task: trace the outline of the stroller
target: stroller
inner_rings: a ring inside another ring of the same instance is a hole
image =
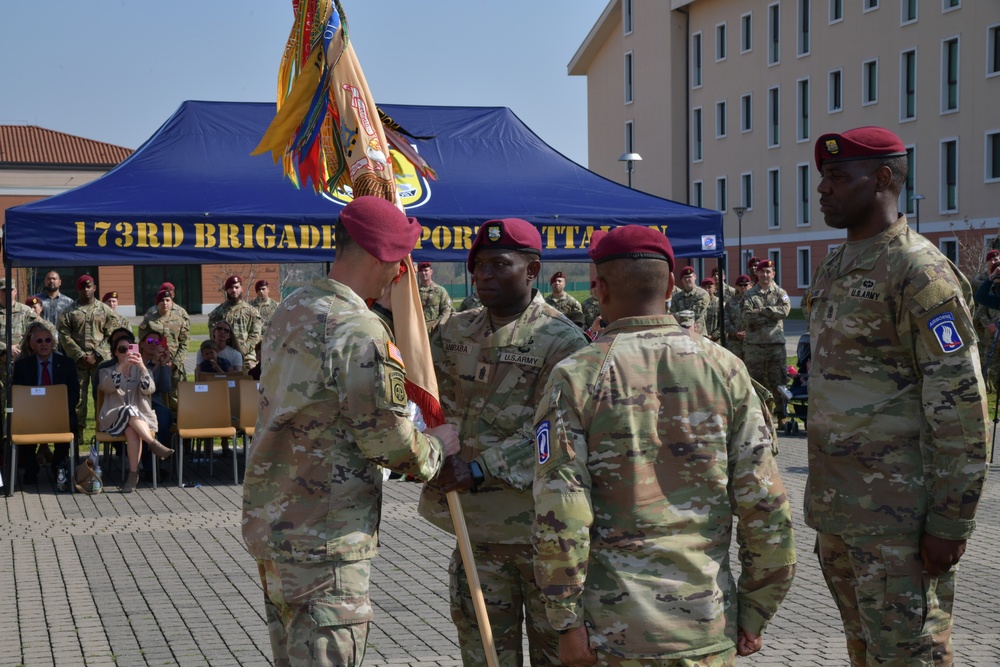
[[[803,429],[807,427],[808,395],[808,381],[811,364],[811,348],[809,334],[805,333],[799,340],[796,351],[797,362],[795,372],[792,376],[792,381],[785,391],[788,412],[784,427],[786,435],[794,435],[799,433],[799,424],[797,420],[801,420]]]

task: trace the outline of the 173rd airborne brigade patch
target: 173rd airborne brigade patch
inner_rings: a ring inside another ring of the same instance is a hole
[[[962,348],[964,344],[962,339],[955,324],[955,319],[953,313],[947,312],[933,317],[928,323],[928,327],[934,334],[944,353],[952,353],[957,351]]]
[[[550,424],[549,420],[544,420],[537,425],[536,430],[537,460],[539,465],[543,465],[549,461],[551,456],[550,443]]]

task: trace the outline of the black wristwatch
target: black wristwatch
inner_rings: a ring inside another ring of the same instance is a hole
[[[476,492],[481,485],[485,482],[485,476],[481,466],[478,461],[472,461],[469,465],[470,470],[473,482],[472,492]]]

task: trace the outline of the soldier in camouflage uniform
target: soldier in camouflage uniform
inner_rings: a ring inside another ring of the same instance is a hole
[[[471,247],[468,263],[484,305],[482,309],[453,314],[431,330],[431,343],[442,406],[449,420],[459,423],[461,455],[449,459],[441,475],[442,487],[426,486],[418,506],[421,514],[444,531],[453,532],[444,490],[473,490],[462,499],[500,664],[506,667],[523,664],[521,623],[526,622],[531,666],[558,665],[556,635],[545,619],[544,607],[533,576],[531,545],[533,451],[531,423],[547,376],[556,363],[589,342],[583,334],[530,287],[540,269],[541,237],[532,224],[519,219],[491,220],[481,227]],[[456,624],[464,664],[468,667],[481,667],[486,661],[464,568],[456,548],[449,569],[452,617]]]
[[[737,280],[734,296],[726,302],[725,309],[726,347],[742,360],[745,355],[745,343],[746,331],[742,315],[743,300],[751,282],[750,277],[743,273]]]
[[[243,367],[244,373],[256,365],[256,351],[255,347],[261,339],[262,325],[261,315],[256,309],[242,298],[242,286],[239,276],[233,275],[227,278],[224,285],[224,290],[226,294],[226,302],[218,306],[209,314],[208,323],[210,331],[214,329],[216,323],[223,320],[227,321],[232,329],[232,338],[235,348],[243,357]]]
[[[971,534],[988,464],[985,393],[967,300],[968,282],[933,244],[909,228],[905,217],[897,212],[898,197],[907,175],[906,147],[892,131],[869,127],[820,136],[815,149],[821,180],[817,189],[827,226],[847,230],[847,240],[815,269],[808,301],[808,321],[812,348],[808,431],[809,475],[806,492],[806,522],[818,531],[818,557],[832,595],[840,610],[852,665],[952,665],[951,622],[956,566]]]
[[[670,312],[676,315],[682,326],[689,327],[695,331],[704,334],[706,330],[706,314],[711,302],[709,294],[703,289],[697,286],[697,278],[693,266],[685,266],[680,273],[680,289],[673,292],[670,301]]]
[[[267,281],[262,279],[257,281],[254,286],[256,297],[249,303],[259,312],[262,319],[262,329],[266,327],[279,303],[269,297],[269,285]]]
[[[663,295],[672,289],[672,249],[662,233],[642,226],[616,227],[589,252],[598,264],[598,290],[608,327],[600,339],[555,367],[537,410],[534,527],[535,570],[551,626],[560,633],[560,657],[566,665],[735,665],[735,654],[748,655],[762,648],[762,633],[791,586],[796,561],[789,503],[773,454],[770,423],[742,362],[695,332],[683,329],[663,307]],[[742,569],[738,584],[728,567],[734,515]]]
[[[702,281],[700,286],[709,294],[710,300],[709,306],[706,311],[705,320],[705,327],[704,335],[713,341],[719,341],[720,337],[720,328],[719,324],[720,316],[720,304],[718,296],[716,294],[716,287],[714,278],[707,278]]]
[[[431,263],[421,261],[418,265],[418,289],[424,315],[425,322],[434,322],[444,317],[453,310],[450,296],[445,288],[437,284],[432,280],[433,270]]]
[[[745,293],[741,312],[745,333],[744,360],[752,378],[767,388],[773,396],[776,403],[775,412],[782,424],[786,413],[787,398],[778,390],[787,383],[787,354],[783,324],[790,311],[790,301],[786,292],[774,281],[775,272],[772,260],[761,260],[757,266],[758,282]]]
[[[30,324],[40,319],[35,310],[17,301],[17,287],[12,285],[10,298],[13,303],[11,317],[11,337],[12,345],[10,351],[13,359],[17,359],[21,352],[21,342],[25,335]],[[6,278],[0,276],[0,406],[5,405],[6,398],[7,374],[6,319],[7,301]],[[3,421],[4,415],[0,411],[0,425]]]
[[[101,300],[105,304],[114,312],[116,322],[114,327],[115,329],[124,328],[131,330],[131,322],[126,316],[117,312],[118,298],[118,291],[111,291],[106,293],[105,293]]]
[[[257,561],[275,665],[357,666],[362,664],[373,609],[369,596],[371,561],[377,551],[383,467],[430,481],[438,472],[445,456],[458,452],[457,430],[449,424],[420,433],[408,417],[403,359],[379,318],[366,307],[365,298],[377,298],[398,273],[399,261],[411,251],[422,229],[388,201],[375,197],[357,197],[342,210],[335,229],[336,256],[328,276],[296,291],[282,302],[275,313],[262,346],[263,365],[258,425],[248,456],[244,485],[242,535],[250,553]]]
[[[589,323],[585,321],[581,305],[577,299],[571,295],[565,292],[566,281],[563,272],[555,272],[550,279],[550,284],[552,291],[549,297],[545,298],[545,302],[563,314],[573,322],[584,329]]]
[[[717,287],[716,294],[726,303],[735,296],[736,291],[734,287],[730,285],[726,282],[726,274],[725,270],[721,270],[721,278],[720,275],[720,268],[717,266],[712,269],[711,273],[712,277],[715,281]]]
[[[186,321],[189,331],[191,322],[189,313],[180,304],[176,302],[176,290],[174,285],[169,282],[163,282],[157,291],[158,292],[166,289],[172,301],[171,311],[182,318]],[[158,311],[158,304],[154,303],[146,312],[144,316],[148,318],[155,317]]]
[[[96,378],[98,364],[113,357],[109,345],[110,336],[118,324],[118,319],[114,312],[95,297],[96,284],[91,276],[84,275],[77,278],[76,289],[79,296],[75,305],[61,316],[58,326],[60,343],[66,355],[76,363],[80,392],[76,410],[78,425],[77,442],[82,442],[82,432],[86,425],[88,406],[89,386]]]
[[[465,297],[461,303],[459,310],[464,311],[480,307],[482,305],[477,293],[474,290],[472,293]]]
[[[598,300],[594,294],[594,288],[591,286],[591,295],[580,305],[583,312],[583,320],[586,327],[591,327],[596,319],[600,317],[600,305]]]
[[[986,385],[988,391],[994,391],[1000,374],[1000,352],[996,351],[990,356],[997,330],[997,324],[1000,320],[1000,310],[996,310],[980,304],[976,303],[973,310],[973,316],[978,342],[978,349],[981,361],[985,365],[988,361],[990,368],[983,371]],[[984,261],[984,269],[972,280],[972,289],[977,289],[1000,265],[1000,250],[989,250]]]
[[[188,344],[190,332],[190,323],[185,311],[173,303],[172,292],[167,289],[160,289],[155,298],[155,310],[152,315],[148,311],[139,326],[139,340],[143,339],[151,332],[157,333],[167,341],[167,348],[172,362],[171,373],[171,389],[168,395],[168,406],[176,418],[179,387],[179,383],[187,379],[185,361],[188,351]]]

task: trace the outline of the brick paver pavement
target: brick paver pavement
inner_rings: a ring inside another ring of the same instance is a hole
[[[143,484],[137,493],[123,496],[113,489],[98,497],[55,495],[44,471],[39,485],[0,501],[0,634],[0,665],[56,666],[139,665],[268,665],[271,661],[255,564],[243,548],[239,526],[240,487],[232,486],[229,468],[217,462],[212,480],[189,467],[184,476],[201,487],[180,489],[170,483],[155,491]],[[417,517],[415,506],[419,485],[391,481],[385,485],[380,556],[373,573],[372,596],[377,608],[365,664],[369,666],[460,665],[448,610],[446,567],[454,540]],[[811,551],[814,534],[801,523],[806,460],[804,436],[782,438],[779,462],[795,508],[800,563],[798,576],[782,609],[765,636],[765,650],[740,664],[792,666],[847,664],[839,622]],[[1000,544],[1000,486],[993,484],[980,508],[979,526],[960,571],[956,623],[956,665],[1000,665],[1000,569],[995,566]]]

